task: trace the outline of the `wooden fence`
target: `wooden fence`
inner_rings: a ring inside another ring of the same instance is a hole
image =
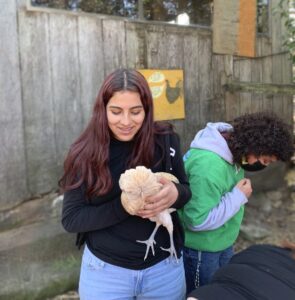
[[[271,17],[271,36],[257,37],[257,58],[249,59],[227,55],[217,55],[212,53],[212,33],[209,28],[185,27],[168,24],[129,21],[122,19],[83,13],[76,13],[43,9],[28,9],[21,0],[0,1],[1,6],[0,19],[0,121],[1,126],[0,137],[0,210],[11,208],[24,200],[57,189],[57,180],[61,173],[63,159],[69,146],[85,126],[91,113],[92,105],[104,77],[116,68],[125,67],[143,69],[184,69],[185,119],[172,121],[181,137],[183,150],[187,149],[196,132],[209,121],[229,120],[243,113],[264,110],[273,110],[291,124],[293,115],[292,96],[225,92],[223,84],[233,79],[238,81],[272,83],[290,83],[292,79],[291,63],[288,54],[282,46],[282,21],[277,17]]]

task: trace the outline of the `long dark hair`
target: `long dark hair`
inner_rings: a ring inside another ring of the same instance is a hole
[[[153,161],[155,138],[155,134],[159,134],[169,132],[171,128],[154,122],[153,111],[153,99],[147,82],[142,74],[136,70],[126,69],[118,69],[106,77],[100,89],[94,105],[92,116],[87,127],[78,138],[71,146],[64,163],[64,173],[59,182],[60,187],[64,190],[70,190],[78,187],[85,183],[87,196],[105,194],[112,188],[112,180],[108,164],[109,162],[109,149],[111,134],[108,125],[106,110],[107,104],[115,92],[124,91],[138,92],[145,112],[145,118],[141,127],[134,138],[134,145],[129,164],[130,168],[139,165],[143,165],[150,168]]]

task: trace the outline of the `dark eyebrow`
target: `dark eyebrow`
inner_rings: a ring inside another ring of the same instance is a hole
[[[139,106],[131,107],[131,109],[133,109],[143,108],[143,106],[141,105],[137,105]]]
[[[143,106],[142,105],[138,105],[138,106],[131,107],[130,109],[134,109],[143,108]],[[115,106],[109,106],[109,108],[122,109],[121,107]]]

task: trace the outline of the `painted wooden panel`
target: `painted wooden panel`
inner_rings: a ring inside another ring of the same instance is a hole
[[[251,57],[255,57],[256,35],[256,18],[257,0],[240,0],[239,17],[240,22],[239,23],[239,28],[237,42],[237,55]]]
[[[152,69],[141,69],[139,70],[146,79],[148,83],[153,97],[154,109],[154,114],[155,120],[167,120],[184,119],[185,115],[184,107],[183,78],[183,70],[174,70]]]
[[[213,52],[221,54],[232,54],[240,56],[253,57],[255,56],[256,39],[256,0],[214,0],[213,29]]]
[[[149,25],[146,32],[147,54],[147,63],[149,69],[157,68],[166,69],[182,69],[183,65],[183,37],[179,34],[179,29],[175,27],[162,27],[153,25]],[[175,127],[177,132],[182,136],[184,132],[183,121],[175,120],[171,122]],[[184,95],[185,98],[185,92]]]

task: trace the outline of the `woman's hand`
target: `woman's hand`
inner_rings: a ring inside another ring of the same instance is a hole
[[[138,211],[136,215],[137,215],[143,218],[148,218],[156,216],[157,214],[170,207],[173,205],[178,197],[178,191],[174,183],[167,179],[162,177],[159,181],[163,186],[161,190],[156,194],[145,199],[146,205],[145,203],[144,209]]]

